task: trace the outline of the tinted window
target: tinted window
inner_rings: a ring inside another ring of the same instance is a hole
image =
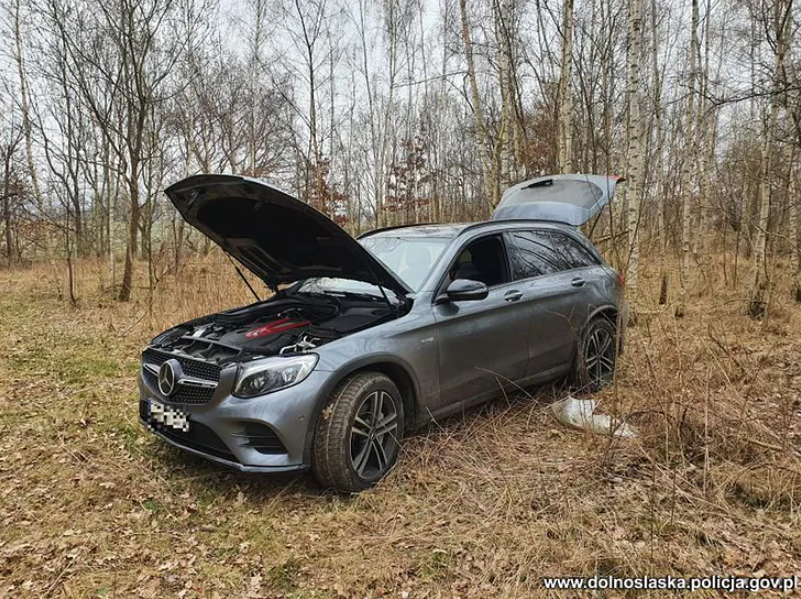
[[[552,232],[553,244],[563,259],[569,266],[569,268],[578,268],[597,265],[598,263],[597,259],[585,248],[577,241],[567,235],[556,232]]]
[[[461,279],[476,280],[484,283],[489,287],[504,283],[509,281],[506,264],[506,259],[502,242],[498,236],[491,236],[476,241],[463,250],[451,267],[448,274],[450,280]]]
[[[552,246],[548,233],[544,231],[533,230],[507,233],[508,248],[513,278],[516,280],[529,278],[558,272],[563,269],[559,259]]]

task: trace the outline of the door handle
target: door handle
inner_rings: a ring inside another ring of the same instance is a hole
[[[575,287],[580,287],[584,286],[585,282],[585,280],[581,277],[576,277],[571,280],[571,285]]]
[[[507,302],[515,302],[520,300],[523,296],[522,292],[515,290],[507,292],[504,296],[504,300]]]

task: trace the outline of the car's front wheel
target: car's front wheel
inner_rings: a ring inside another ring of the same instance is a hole
[[[588,323],[579,341],[575,361],[573,377],[573,383],[581,391],[595,392],[612,383],[617,359],[618,345],[615,325],[608,319],[604,317],[596,317]]]
[[[391,470],[397,460],[404,427],[403,403],[397,387],[389,377],[379,372],[359,372],[340,383],[330,397],[318,420],[312,454],[312,470],[316,479],[323,487],[336,489],[341,492],[356,492],[371,487]]]

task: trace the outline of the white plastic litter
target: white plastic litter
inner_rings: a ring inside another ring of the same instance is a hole
[[[595,414],[596,400],[582,400],[569,396],[564,399],[553,403],[550,408],[555,418],[564,425],[589,432],[623,438],[636,438],[636,431],[634,427],[624,422],[607,415]]]

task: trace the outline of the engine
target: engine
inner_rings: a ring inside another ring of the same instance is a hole
[[[342,299],[331,297],[277,298],[201,318],[173,328],[154,339],[150,346],[184,354],[192,357],[222,364],[253,354],[266,356],[307,351],[341,337],[376,325],[393,317],[393,311],[385,304],[367,300]]]

